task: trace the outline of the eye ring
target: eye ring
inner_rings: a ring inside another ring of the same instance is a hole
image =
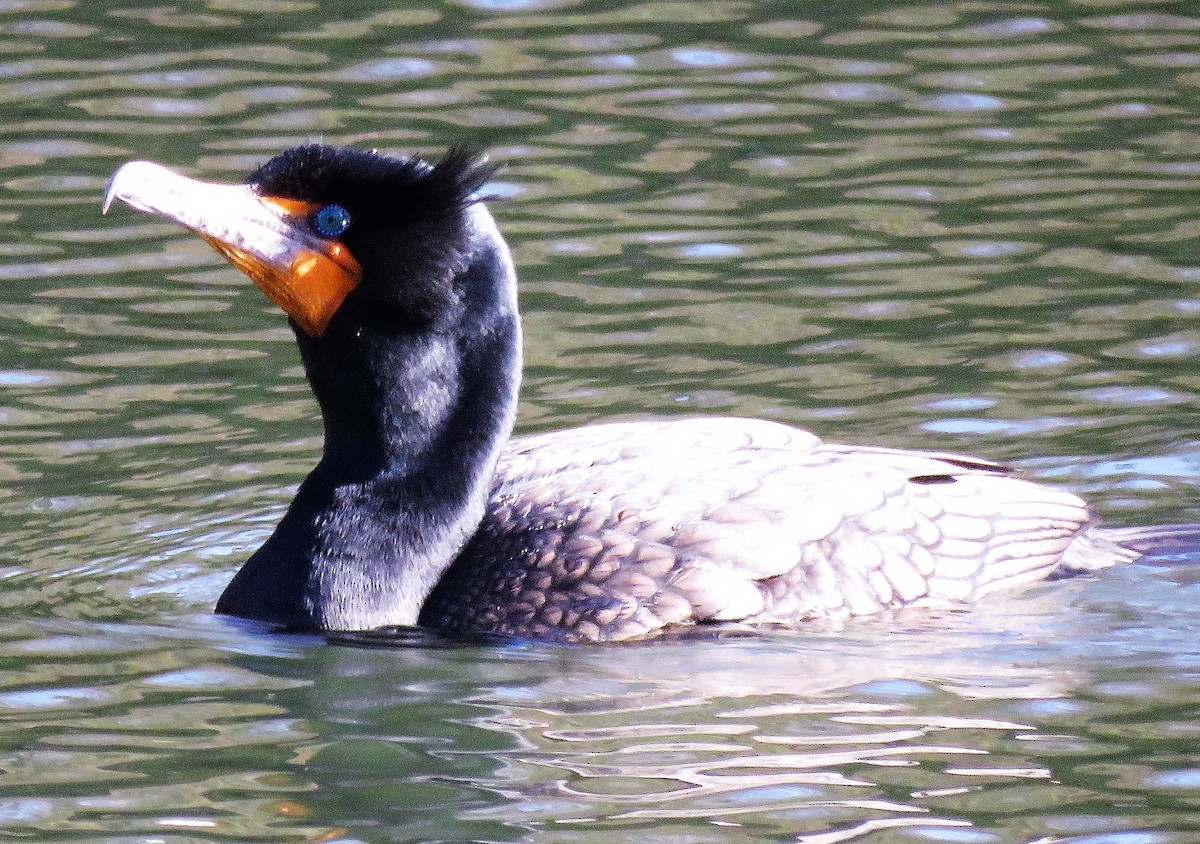
[[[310,223],[314,231],[321,236],[327,238],[336,238],[345,232],[351,224],[351,214],[343,207],[336,204],[328,204],[313,212],[310,218]]]

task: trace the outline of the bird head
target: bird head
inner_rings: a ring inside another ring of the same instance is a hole
[[[239,184],[217,184],[188,178],[160,165],[143,161],[128,162],[113,174],[105,194],[105,212],[117,198],[142,211],[161,214],[199,235],[246,275],[281,309],[307,338],[321,338],[348,298],[354,297],[360,310],[391,316],[393,324],[427,326],[451,313],[457,292],[452,280],[463,272],[475,243],[468,207],[477,201],[477,191],[495,170],[479,156],[454,149],[434,166],[418,158],[394,157],[363,151],[315,144],[292,148],[269,160]]]

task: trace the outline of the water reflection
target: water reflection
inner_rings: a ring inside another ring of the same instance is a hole
[[[895,625],[804,636],[596,650],[540,647],[490,652],[485,660],[471,659],[476,689],[461,701],[476,711],[465,723],[503,738],[500,744],[483,738],[430,748],[430,755],[452,767],[449,780],[504,799],[463,813],[462,818],[502,823],[555,839],[573,829],[605,829],[605,836],[692,836],[767,838],[800,833],[815,840],[847,840],[884,828],[969,828],[990,840],[998,818],[1095,798],[1087,786],[1060,783],[1072,760],[1115,759],[1121,747],[1086,725],[1104,712],[1112,714],[1151,691],[1107,683],[1107,704],[1074,703],[1074,688],[1093,681],[1068,659],[1003,669],[983,655],[998,646],[1035,648],[1047,638],[1070,633],[1049,593],[1046,603],[1004,607],[989,621],[968,613],[949,617],[908,616],[897,620],[905,635],[897,638]],[[354,725],[356,736],[388,732],[387,723],[404,721],[418,704],[408,695],[450,697],[457,681],[445,675],[440,682],[405,685],[403,693],[383,681],[365,701],[321,701]],[[1085,811],[1071,823],[1114,830],[1122,827]],[[1035,622],[1014,630],[1005,611],[1016,609]],[[466,774],[487,759],[499,765],[489,772]],[[1056,783],[1049,793],[1029,784]]]
[[[1114,617],[1063,605],[1062,588],[1049,585],[976,612],[910,613],[845,629],[604,649],[522,645],[370,650],[328,646],[316,637],[284,637],[202,616],[171,619],[170,626],[12,623],[4,632],[6,673],[0,696],[0,718],[9,725],[0,790],[35,785],[60,796],[8,800],[0,819],[13,832],[43,828],[148,835],[179,828],[268,840],[345,835],[357,840],[427,840],[434,828],[449,837],[537,840],[591,830],[623,840],[636,835],[853,840],[879,828],[958,829],[1008,841],[1007,827],[1049,836],[1067,829],[1120,831],[1131,821],[1089,808],[1106,804],[1106,787],[1188,792],[1186,752],[1177,743],[1191,729],[1179,706],[1191,686],[1144,673],[1145,656],[1156,647],[1132,628],[1101,670],[1081,641],[1122,636],[1130,603],[1113,603]]]

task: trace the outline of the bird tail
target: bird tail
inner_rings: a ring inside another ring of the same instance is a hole
[[[1105,527],[1098,531],[1105,539],[1137,553],[1144,560],[1160,563],[1187,562],[1200,562],[1200,523],[1136,527]]]

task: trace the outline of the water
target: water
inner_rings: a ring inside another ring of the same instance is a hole
[[[624,647],[566,648],[524,644],[383,649],[268,634],[208,612],[231,572],[266,535],[319,448],[319,430],[288,329],[262,297],[193,237],[124,209],[98,216],[105,178],[125,159],[152,158],[212,179],[235,179],[280,148],[309,139],[432,155],[457,142],[487,148],[505,167],[489,190],[520,267],[528,360],[519,427],[534,432],[593,420],[706,412],[760,415],[814,428],[831,439],[981,453],[1088,496],[1110,523],[1135,524],[1199,519],[1197,174],[1200,19],[1188,3],[1095,0],[934,4],[496,0],[433,4],[213,0],[161,6],[61,0],[0,2],[0,541],[0,720],[0,835],[37,841],[187,842],[232,841],[1043,842],[1154,844],[1200,840],[1197,690],[1200,581],[1192,561],[1126,567],[1091,580],[1049,584],[960,612],[906,612],[837,629]]]

